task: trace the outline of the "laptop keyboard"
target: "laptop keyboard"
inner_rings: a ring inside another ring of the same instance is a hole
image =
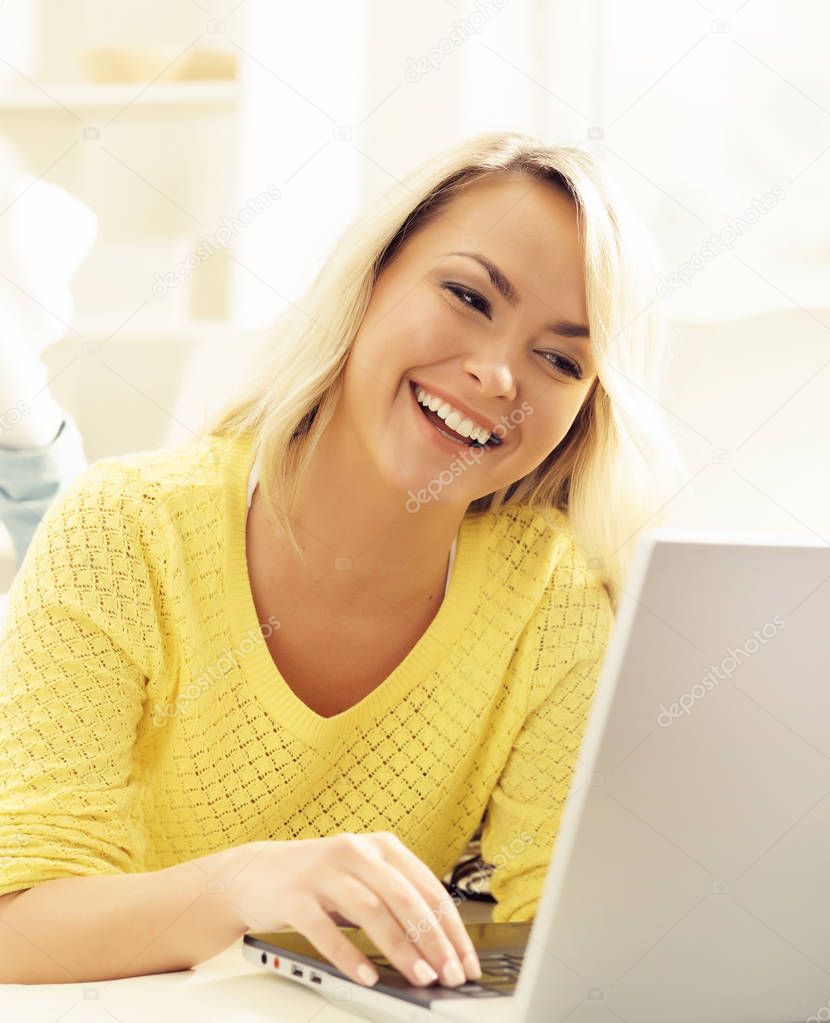
[[[489,997],[511,995],[515,989],[522,963],[522,954],[508,951],[480,952],[478,956],[482,971],[482,977],[475,981],[469,981],[462,985],[452,988],[454,992],[471,997]],[[384,956],[368,956],[379,967],[385,969],[395,969]]]

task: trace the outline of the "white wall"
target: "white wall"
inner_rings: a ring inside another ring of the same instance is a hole
[[[207,227],[274,182],[283,192],[278,203],[237,233],[226,261],[230,282],[228,320],[215,324],[159,314],[134,320],[106,342],[106,359],[82,355],[78,338],[69,335],[47,354],[56,392],[85,430],[90,457],[154,447],[199,429],[205,409],[222,399],[242,373],[258,329],[299,296],[349,218],[420,160],[463,134],[494,128],[526,129],[549,139],[584,145],[606,161],[657,238],[668,271],[679,268],[759,194],[782,181],[788,194],[736,242],[663,300],[677,327],[665,401],[695,477],[670,505],[669,516],[678,523],[782,530],[830,537],[830,475],[826,448],[830,430],[830,368],[823,369],[830,328],[830,210],[825,185],[829,161],[830,79],[822,52],[830,9],[815,2],[795,0],[787,19],[776,19],[774,6],[755,0],[727,19],[730,31],[713,31],[713,15],[698,3],[663,5],[647,0],[618,5],[597,0],[516,0],[499,6],[460,0],[423,0],[415,14],[405,0],[365,0],[347,5],[318,0],[297,7],[248,0],[229,21],[224,44],[239,54],[242,72],[234,159],[212,177],[192,133],[164,135],[167,152],[148,152],[136,168],[188,208],[212,181],[212,199],[195,203]],[[104,273],[119,275],[125,307],[142,296],[156,256],[137,246],[122,265],[96,254],[77,282],[82,307],[111,294]],[[52,137],[0,104],[29,143],[42,171],[64,144],[65,125]],[[129,245],[141,220],[134,209],[118,219],[123,187],[112,170],[101,208]],[[152,233],[180,215],[147,185]],[[65,163],[75,180],[92,158],[76,146]],[[134,105],[136,132],[152,129],[154,110]],[[36,71],[36,56],[24,38],[18,55]],[[0,7],[0,29],[13,24],[14,7]],[[114,140],[129,143],[129,120]],[[185,168],[183,177],[165,177],[171,166]]]
[[[721,323],[687,323],[676,325],[675,355],[667,381],[666,404],[673,414],[670,418],[691,470],[690,483],[673,500],[668,510],[672,524],[762,532],[773,531],[830,544],[830,353],[828,343],[830,304],[823,308],[782,310]]]

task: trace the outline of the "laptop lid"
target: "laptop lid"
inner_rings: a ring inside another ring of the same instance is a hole
[[[616,618],[516,994],[516,1017],[531,1023],[606,1023],[613,1019],[642,1023],[780,1023],[830,1015],[830,547],[787,539],[714,535],[654,528],[640,536]]]

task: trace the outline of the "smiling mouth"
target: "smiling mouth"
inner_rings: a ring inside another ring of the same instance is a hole
[[[424,416],[437,431],[446,438],[460,445],[465,445],[472,448],[486,450],[498,447],[503,443],[493,432],[487,442],[483,444],[470,437],[466,438],[450,429],[436,412],[429,410],[417,400],[417,389],[420,385],[410,380],[410,389],[417,406]]]

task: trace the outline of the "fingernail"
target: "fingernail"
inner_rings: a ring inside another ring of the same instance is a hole
[[[418,959],[413,966],[413,972],[418,982],[425,985],[432,983],[438,979],[438,975],[429,965],[424,959]]]
[[[452,986],[464,984],[466,979],[459,961],[455,959],[451,959],[445,964],[442,975],[444,984]]]
[[[481,978],[482,972],[476,955],[472,953],[468,953],[465,957],[463,961],[466,972],[469,978],[476,980]]]
[[[357,969],[357,976],[361,982],[369,986],[374,985],[378,979],[378,975],[376,971],[364,963],[359,965]]]

